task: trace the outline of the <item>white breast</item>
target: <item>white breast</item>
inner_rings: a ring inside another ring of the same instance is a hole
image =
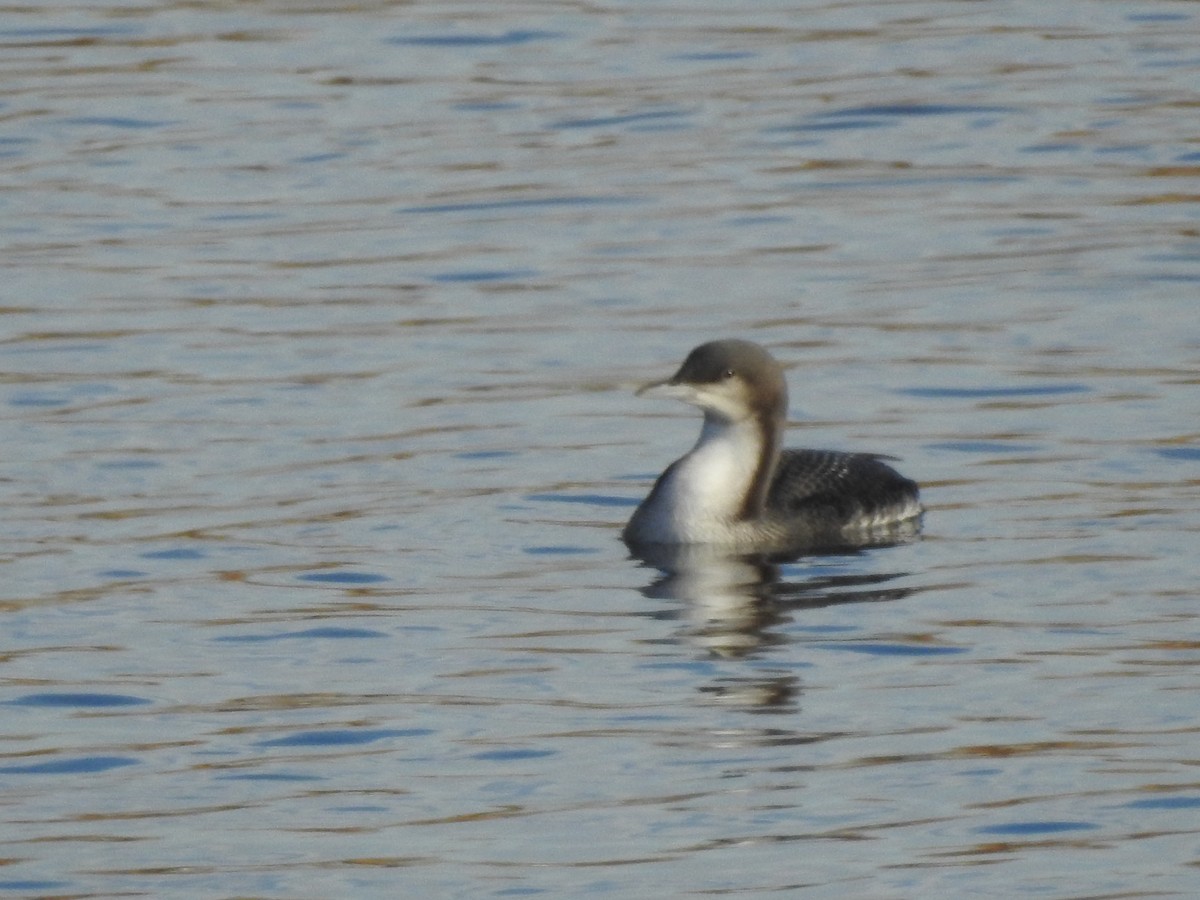
[[[669,468],[656,488],[637,510],[629,524],[626,535],[633,540],[668,542],[721,542],[729,537],[734,519],[743,506],[762,452],[762,438],[756,427],[706,419],[700,438],[693,449]]]

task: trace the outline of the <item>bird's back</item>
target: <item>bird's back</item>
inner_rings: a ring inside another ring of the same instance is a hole
[[[804,520],[817,527],[845,529],[880,527],[913,519],[922,513],[917,484],[901,475],[877,455],[826,450],[791,449],[782,451],[767,497],[767,517]]]

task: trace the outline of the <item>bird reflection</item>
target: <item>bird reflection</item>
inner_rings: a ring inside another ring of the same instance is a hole
[[[781,629],[802,610],[838,604],[893,601],[909,595],[911,589],[887,586],[905,572],[814,573],[804,578],[792,563],[802,562],[802,553],[785,558],[734,553],[709,545],[649,545],[630,548],[636,558],[659,573],[641,592],[650,599],[675,601],[680,605],[659,615],[682,621],[681,637],[715,657],[730,659],[750,658],[791,640]],[[776,671],[748,677],[720,678],[700,689],[713,700],[773,712],[794,707],[800,688],[796,676]],[[821,555],[862,556],[863,547],[821,547]]]
[[[779,674],[760,678],[746,677],[714,679],[712,683],[700,687],[698,691],[714,702],[760,712],[789,712],[796,709],[801,686],[797,676],[789,674]]]

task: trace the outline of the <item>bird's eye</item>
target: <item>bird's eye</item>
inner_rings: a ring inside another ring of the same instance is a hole
[[[723,372],[723,379],[729,379],[735,376],[736,372],[732,369],[728,369]]]

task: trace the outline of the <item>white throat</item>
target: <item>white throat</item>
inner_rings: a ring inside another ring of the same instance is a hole
[[[746,509],[748,492],[752,490],[765,453],[777,454],[777,438],[763,433],[762,424],[752,418],[735,422],[713,414],[706,414],[700,436],[694,448],[670,467],[630,523],[631,536],[636,539],[683,542],[709,542],[726,540]]]

